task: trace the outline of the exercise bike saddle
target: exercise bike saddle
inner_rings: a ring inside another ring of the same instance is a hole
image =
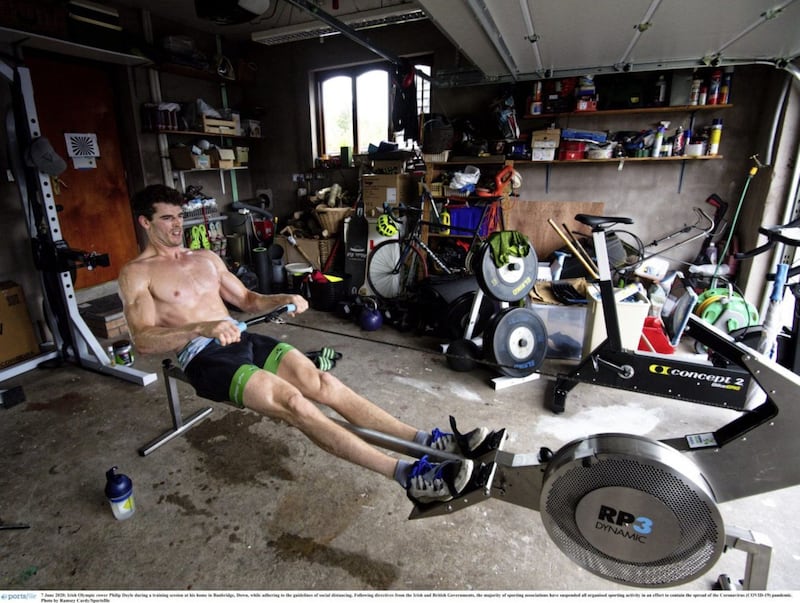
[[[615,224],[633,224],[633,220],[628,217],[622,217],[600,216],[584,214],[576,214],[575,220],[585,225],[589,226],[594,230],[603,230],[605,226],[609,226]]]

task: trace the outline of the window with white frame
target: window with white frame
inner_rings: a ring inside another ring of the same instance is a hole
[[[357,153],[367,153],[370,144],[376,145],[383,141],[393,140],[402,146],[406,144],[404,132],[393,133],[391,118],[393,97],[392,76],[394,67],[386,62],[343,69],[332,70],[318,73],[316,80],[317,105],[319,112],[317,148],[322,155],[338,156],[342,147],[350,147]],[[430,112],[431,93],[429,76],[431,72],[430,65],[419,63],[414,65],[416,70],[415,81],[417,96],[417,114]],[[428,77],[419,76],[420,71]]]

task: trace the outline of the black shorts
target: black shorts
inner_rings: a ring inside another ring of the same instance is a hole
[[[294,347],[270,337],[244,331],[239,342],[225,346],[212,341],[195,356],[184,369],[185,374],[199,396],[220,402],[230,402],[239,407],[243,407],[243,389],[250,377],[258,370],[266,370],[276,374],[281,358]]]

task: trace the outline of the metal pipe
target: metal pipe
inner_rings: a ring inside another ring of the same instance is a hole
[[[631,53],[638,42],[641,34],[651,26],[650,20],[655,13],[662,0],[652,0],[652,1],[645,14],[638,24],[635,27],[635,33],[628,46],[618,61],[616,65],[623,65],[628,62]]]
[[[535,32],[532,16],[528,2],[528,0],[519,0],[520,7],[527,32],[527,38],[531,43],[535,58],[537,70],[541,71],[543,68],[543,64],[540,50],[538,44],[539,37]]]
[[[483,0],[467,0],[469,5],[484,31],[486,33],[509,72],[510,77],[516,82],[519,70],[494,21],[489,14],[488,8]]]

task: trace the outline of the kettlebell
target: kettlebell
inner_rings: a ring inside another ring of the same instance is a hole
[[[375,331],[381,328],[383,321],[382,315],[378,308],[377,302],[371,298],[365,299],[364,307],[361,312],[359,318],[359,323],[362,329],[366,331]]]

